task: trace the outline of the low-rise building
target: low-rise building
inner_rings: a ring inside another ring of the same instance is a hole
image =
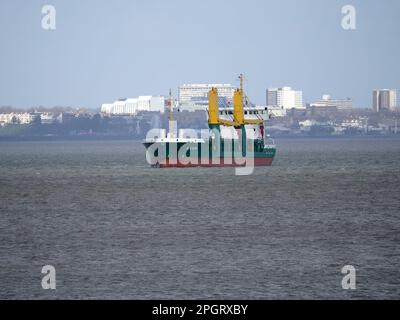
[[[41,124],[53,124],[59,122],[56,114],[52,113],[47,113],[47,112],[45,113],[40,113],[40,116]]]
[[[322,99],[319,100],[315,102],[309,104],[309,107],[322,108],[330,108],[334,107],[338,109],[339,110],[345,110],[352,109],[353,107],[353,102],[351,98],[341,99],[332,99],[330,95],[323,95]]]
[[[287,110],[282,107],[276,106],[268,106],[267,108],[270,116],[273,117],[285,117],[287,114]]]
[[[108,115],[128,115],[133,116],[140,112],[144,111],[151,112],[156,112],[165,113],[165,98],[161,96],[141,96],[137,98],[123,99],[118,100],[111,104],[109,103],[103,104],[101,108],[101,113]]]
[[[25,112],[23,113],[16,113],[12,112],[14,113],[6,113],[0,114],[0,123],[2,126],[10,124],[30,124],[34,122],[39,116],[38,114]]]

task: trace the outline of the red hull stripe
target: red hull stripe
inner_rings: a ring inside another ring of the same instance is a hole
[[[236,164],[232,161],[225,163],[224,158],[222,158],[216,163],[209,163],[208,159],[204,159],[202,162],[195,159],[189,162],[189,158],[187,158],[184,163],[178,161],[178,163],[174,162],[170,162],[168,158],[165,163],[160,163],[158,166],[161,168],[173,168],[208,167],[239,167],[247,165],[248,166],[271,166],[274,158],[256,158],[247,160],[246,164]]]

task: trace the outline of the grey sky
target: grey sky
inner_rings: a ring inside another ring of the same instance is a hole
[[[247,76],[246,91],[254,103],[265,103],[265,88],[288,85],[304,90],[305,100],[309,102],[328,92],[334,97],[352,97],[357,106],[371,106],[371,91],[375,88],[400,88],[399,40],[400,22],[400,0],[248,0],[244,1],[232,0],[109,0],[0,0],[0,29],[1,49],[0,72],[0,105],[11,105],[21,107],[67,105],[95,108],[119,98],[151,94],[166,94],[171,86],[176,94],[179,84],[195,82],[238,83],[234,80],[241,71]],[[41,27],[41,7],[46,4],[53,4],[57,11],[57,30],[45,32]],[[341,26],[341,7],[347,4],[353,4],[357,10],[357,31],[344,31]]]

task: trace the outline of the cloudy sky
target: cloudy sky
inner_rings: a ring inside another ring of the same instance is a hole
[[[64,105],[94,108],[119,98],[147,95],[167,94],[170,87],[176,94],[179,84],[196,82],[237,84],[236,77],[240,72],[246,75],[246,90],[252,101],[261,104],[265,103],[265,91],[266,87],[290,86],[303,90],[306,101],[311,102],[326,93],[338,98],[351,97],[357,106],[367,107],[371,106],[371,91],[375,88],[400,88],[400,0],[229,0],[44,0],[0,0],[0,104],[19,107]],[[56,8],[56,31],[47,31],[42,28],[42,7],[48,3]],[[343,30],[342,25],[342,6],[352,4],[356,9],[356,30]]]

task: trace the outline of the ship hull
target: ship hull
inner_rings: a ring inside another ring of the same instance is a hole
[[[152,166],[158,168],[191,168],[202,167],[206,168],[217,167],[239,167],[250,166],[250,165],[258,167],[267,166],[271,166],[273,162],[273,157],[265,157],[263,158],[255,158],[252,160],[248,159],[245,164],[237,163],[233,161],[227,161],[223,158],[213,159],[209,162],[208,159],[197,160],[199,159],[190,159],[189,163],[185,162],[188,160],[186,158],[184,163],[178,161],[171,161],[170,162],[168,158],[164,163],[160,163]]]
[[[152,167],[161,168],[186,168],[203,167],[207,168],[214,167],[239,167],[252,166],[256,167],[265,166],[271,166],[273,162],[276,152],[275,147],[263,147],[260,151],[260,147],[250,154],[244,155],[241,150],[232,150],[227,152],[223,148],[219,151],[213,153],[212,146],[210,145],[200,143],[198,144],[191,144],[191,148],[196,150],[195,155],[184,152],[184,156],[177,156],[184,144],[178,143],[144,143],[146,150],[153,146],[158,146],[164,155],[156,159],[152,159],[151,164]],[[171,153],[174,149],[179,151],[176,153]],[[203,153],[205,148],[209,151],[205,154]]]

